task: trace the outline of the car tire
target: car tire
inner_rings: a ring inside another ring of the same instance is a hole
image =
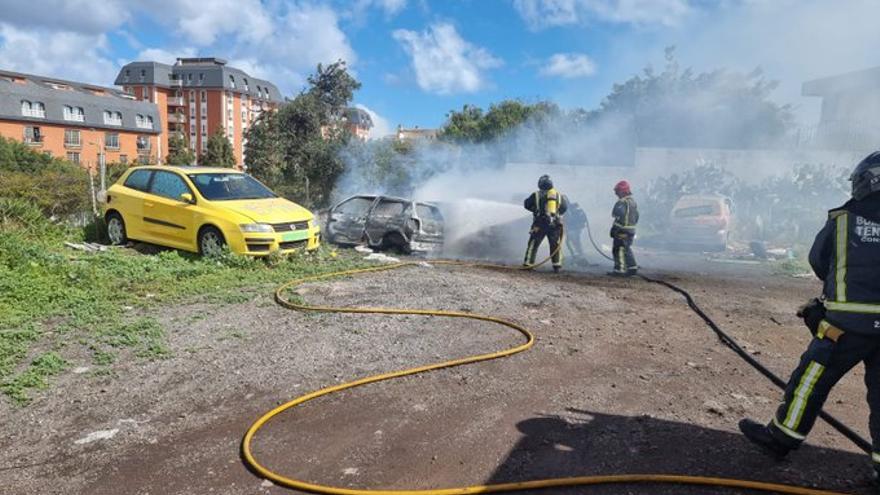
[[[205,257],[212,257],[221,255],[226,245],[225,239],[221,231],[215,227],[211,226],[207,226],[202,228],[199,232],[197,240],[199,254]]]
[[[123,245],[128,242],[125,223],[121,215],[116,212],[112,212],[106,216],[106,223],[107,237],[111,245]]]
[[[397,253],[407,255],[411,254],[412,250],[402,235],[395,233],[390,234],[384,239],[383,244],[386,249],[394,249]]]

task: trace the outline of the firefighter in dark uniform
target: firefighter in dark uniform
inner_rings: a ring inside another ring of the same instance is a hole
[[[530,231],[530,235],[523,265],[528,266],[535,264],[537,251],[546,236],[548,240],[554,272],[559,272],[562,266],[562,253],[563,231],[562,217],[567,209],[567,201],[564,196],[554,188],[552,181],[548,175],[544,175],[539,178],[537,191],[527,197],[524,201],[524,208],[533,213],[533,221]]]
[[[635,237],[636,227],[639,217],[637,205],[632,196],[629,183],[625,180],[617,183],[614,188],[614,192],[619,198],[612,211],[613,223],[610,233],[613,241],[614,270],[608,274],[614,276],[633,276],[637,274],[638,267],[632,249],[632,244]]]
[[[581,240],[583,231],[588,220],[586,214],[577,203],[572,203],[566,213],[565,234],[565,244],[574,258],[581,260],[586,264],[586,259]]]
[[[862,361],[865,365],[865,381],[870,412],[869,424],[874,450],[872,458],[876,476],[880,471],[880,152],[875,152],[859,163],[852,175],[852,199],[842,206],[829,212],[828,221],[817,236],[809,254],[809,261],[814,272],[823,282],[823,295],[801,308],[798,315],[804,318],[814,337],[788,382],[782,403],[767,426],[748,419],[740,421],[740,429],[748,439],[779,459],[800,445],[810,431],[831,389],[844,375]]]

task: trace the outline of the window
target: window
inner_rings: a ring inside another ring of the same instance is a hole
[[[140,75],[141,79],[145,78],[146,76],[146,71],[147,70],[143,69],[140,71]]]
[[[27,144],[42,144],[43,140],[40,127],[24,127],[24,142]]]
[[[243,78],[244,87],[245,91],[248,91],[249,87],[248,86],[248,82],[247,78]]]
[[[181,195],[187,193],[192,193],[181,177],[174,173],[165,171],[156,171],[150,187],[149,192],[153,194],[171,199],[179,200]]]
[[[382,200],[373,211],[373,215],[390,217],[399,215],[403,213],[405,206],[403,202],[396,201]]]
[[[82,122],[84,121],[84,111],[82,107],[64,106],[63,115],[64,120]]]
[[[233,88],[235,88],[235,80],[233,75],[230,75],[229,78],[230,82],[230,86]]]
[[[260,86],[258,84],[257,88],[258,98],[262,96],[262,90]]]
[[[145,116],[141,114],[136,114],[136,124],[138,128],[149,129],[153,129],[153,120],[151,116]]]
[[[202,102],[205,102],[206,100],[206,92],[205,90],[201,90],[200,93],[200,98]]]
[[[45,105],[41,102],[33,102],[26,100],[21,100],[21,112],[22,116],[40,118],[45,118]]]
[[[204,80],[204,73],[199,73],[199,83],[201,84]]]
[[[367,211],[375,199],[371,197],[369,198],[358,197],[347,201],[338,206],[333,213],[339,213],[348,215],[359,216],[366,215]]]
[[[187,79],[190,83],[192,80],[192,73],[188,73],[187,75]]]
[[[124,154],[120,154],[122,155],[119,155],[119,163],[124,165],[128,163],[128,156]]]
[[[133,189],[144,192],[146,193],[153,171],[149,170],[137,170],[130,174],[124,183],[124,186]],[[122,159],[124,156],[127,163],[127,156],[121,154],[120,159],[120,163],[125,163]]]
[[[195,92],[191,90],[189,92],[189,100],[192,104],[195,100]]]
[[[104,124],[107,125],[122,126],[122,116],[121,112],[106,111],[105,109],[104,114]]]
[[[64,145],[67,147],[81,147],[81,136],[79,130],[71,129],[66,129],[64,136]]]
[[[248,175],[239,173],[203,173],[187,175],[205,199],[212,201],[254,199],[265,199],[277,197],[274,193],[259,182]]]
[[[80,153],[78,152],[67,152],[66,155],[67,160],[75,164],[79,164],[80,162]]]
[[[105,133],[105,148],[112,149],[119,149],[119,133]]]
[[[206,123],[202,122],[201,127],[201,133],[204,137],[207,133]]]
[[[149,151],[151,148],[151,142],[149,136],[137,136],[137,141],[136,139],[138,153],[139,152]]]

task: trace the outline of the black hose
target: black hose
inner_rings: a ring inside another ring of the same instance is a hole
[[[747,352],[729,335],[720,328],[696,303],[691,295],[685,290],[669,282],[659,279],[655,279],[641,274],[637,276],[646,281],[664,286],[683,296],[686,300],[690,309],[699,316],[716,335],[723,344],[732,350],[746,362],[766,377],[779,388],[784,390],[787,383],[763,365]],[[873,451],[871,443],[830,414],[820,410],[819,415],[823,420],[866,453],[871,454]],[[586,227],[590,241],[597,252],[609,260],[614,260],[603,253],[594,240],[587,220]]]

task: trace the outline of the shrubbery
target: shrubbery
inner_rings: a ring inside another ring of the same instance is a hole
[[[78,165],[53,158],[43,153],[38,152],[21,143],[0,137],[0,198],[21,200],[35,206],[46,215],[56,217],[68,217],[89,211],[91,205],[88,173]]]

